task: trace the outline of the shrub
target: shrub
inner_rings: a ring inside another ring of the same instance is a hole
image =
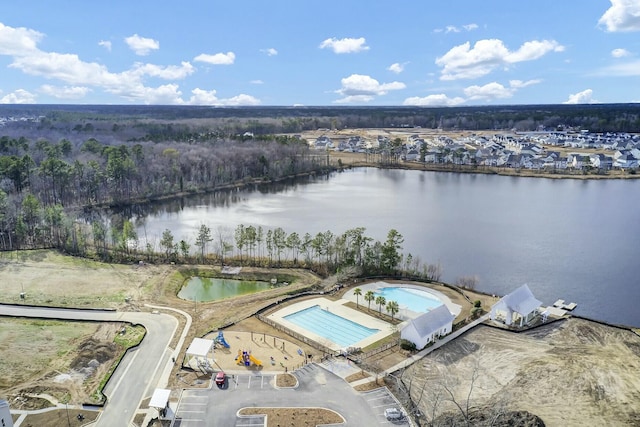
[[[475,302],[474,300],[473,306],[476,308],[480,308],[481,306],[481,302],[480,300],[476,300]]]
[[[400,345],[401,349],[411,351],[416,351],[416,344],[410,341],[405,339],[401,339]]]

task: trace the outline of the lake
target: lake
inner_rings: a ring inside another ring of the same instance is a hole
[[[577,314],[613,323],[640,326],[640,288],[637,265],[640,243],[640,203],[638,199],[640,180],[585,180],[508,177],[492,175],[364,168],[332,173],[329,177],[313,177],[271,186],[223,192],[171,201],[142,208],[136,223],[141,241],[145,244],[145,238],[157,245],[164,229],[169,228],[178,240],[184,238],[193,245],[199,226],[204,223],[214,231],[226,227],[232,232],[238,224],[261,226],[266,229],[281,227],[288,233],[313,234],[329,230],[337,234],[356,227],[365,227],[367,236],[384,242],[388,230],[394,228],[404,236],[403,252],[428,263],[440,262],[443,267],[443,281],[452,282],[462,275],[478,275],[478,289],[503,296],[526,282],[536,297],[546,304],[552,304],[557,299],[578,303]]]

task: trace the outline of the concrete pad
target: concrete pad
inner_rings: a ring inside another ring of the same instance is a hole
[[[342,299],[334,302],[326,298],[320,297],[299,302],[283,308],[269,315],[268,318],[297,333],[308,337],[312,340],[334,351],[338,351],[347,350],[340,345],[328,339],[313,332],[303,328],[284,318],[286,316],[306,309],[317,305],[326,310],[334,314],[371,329],[377,329],[379,331],[360,341],[353,343],[350,347],[365,347],[390,335],[396,331],[396,327],[389,323],[344,306],[349,300]]]

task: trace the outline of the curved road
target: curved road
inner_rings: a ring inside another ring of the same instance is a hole
[[[129,352],[108,384],[109,394],[104,410],[95,425],[108,427],[115,426],[129,426],[141,401],[147,394],[150,386],[155,387],[155,379],[162,364],[167,362],[170,356],[168,346],[178,325],[178,321],[170,315],[136,312],[124,312],[91,310],[51,308],[0,304],[0,316],[59,319],[68,320],[127,322],[143,325],[147,329],[147,334],[138,348]]]

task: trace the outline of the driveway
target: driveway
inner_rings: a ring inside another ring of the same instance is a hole
[[[116,322],[128,322],[144,326],[148,332],[142,342],[136,349],[129,352],[105,388],[107,403],[102,414],[94,425],[102,427],[123,426],[129,426],[143,397],[150,395],[157,381],[160,367],[166,363],[170,356],[168,345],[172,338],[178,325],[178,321],[170,315],[136,312],[119,312],[113,311],[66,309],[0,304],[0,316],[58,319],[65,320],[99,321]]]

